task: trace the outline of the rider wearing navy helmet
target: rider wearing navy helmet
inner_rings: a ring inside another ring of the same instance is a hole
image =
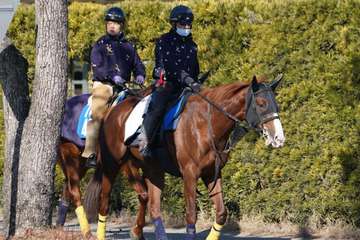
[[[87,158],[87,167],[96,167],[96,157],[95,150],[97,143],[98,135],[101,121],[107,109],[107,104],[113,93],[113,85],[122,86],[124,82],[129,81],[132,73],[136,83],[143,84],[145,77],[145,68],[133,45],[125,39],[124,30],[126,18],[122,9],[117,7],[113,7],[107,10],[104,19],[106,23],[106,34],[99,39],[95,44],[91,52],[91,64],[93,72],[93,85],[91,105],[92,119],[87,123],[87,133],[85,147],[81,157]]]
[[[200,84],[196,82],[199,74],[199,65],[197,57],[197,46],[192,37],[191,30],[194,17],[190,7],[179,5],[172,10],[169,17],[169,21],[172,27],[169,32],[164,34],[157,40],[155,48],[155,66],[153,72],[153,78],[157,81],[154,86],[153,93],[149,107],[144,119],[142,129],[142,134],[139,138],[140,142],[139,147],[140,152],[146,157],[151,155],[151,143],[152,143],[162,117],[166,109],[167,103],[178,97],[184,88],[190,85],[194,89],[199,90]],[[185,81],[184,75],[188,76]]]
[[[111,21],[116,22],[120,24],[126,23],[125,22],[125,15],[122,9],[117,7],[113,7],[109,9],[108,9],[105,15],[105,21]]]

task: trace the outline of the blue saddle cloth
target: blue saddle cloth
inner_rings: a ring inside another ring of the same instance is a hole
[[[161,129],[163,131],[176,130],[178,123],[180,119],[181,114],[184,108],[188,98],[191,95],[187,93],[184,93],[180,98],[167,112],[164,117]]]
[[[90,105],[87,103],[83,108],[80,114],[77,126],[76,132],[79,138],[84,139],[86,138],[86,129],[87,123],[90,119],[91,121],[91,114]],[[127,95],[127,91],[121,91],[113,102],[113,105],[116,105],[125,99]]]
[[[83,138],[82,138],[77,134],[78,122],[80,115],[85,106],[87,105],[90,94],[85,94],[83,95],[75,96],[71,98],[66,101],[65,106],[63,118],[61,125],[61,137],[67,140],[72,142],[78,146],[80,147],[84,147],[85,146],[85,142]]]
[[[67,100],[65,104],[65,108],[63,120],[61,126],[61,137],[67,140],[72,142],[81,148],[85,146],[86,130],[87,123],[91,118],[91,114],[90,107],[88,101],[90,94],[85,94],[83,95],[75,96]],[[123,91],[118,94],[116,99],[114,100],[113,104],[117,104],[124,100],[128,95],[127,91]]]
[[[91,114],[90,105],[87,103],[83,108],[80,114],[77,126],[76,132],[79,138],[84,139],[86,138],[86,129],[87,123],[90,119],[91,121]]]

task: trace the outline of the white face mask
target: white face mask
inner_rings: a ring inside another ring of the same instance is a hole
[[[185,28],[187,29],[181,28],[176,28],[176,32],[181,36],[187,37],[185,36],[187,36],[191,33],[191,29]]]

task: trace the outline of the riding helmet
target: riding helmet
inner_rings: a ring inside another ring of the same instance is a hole
[[[108,9],[105,15],[105,21],[111,21],[120,23],[124,23],[125,21],[125,15],[122,9],[118,7],[113,7],[109,9]]]
[[[179,6],[174,7],[171,12],[169,18],[170,23],[179,23],[183,25],[191,25],[194,18],[194,16],[191,9],[189,7],[182,5],[177,5]]]

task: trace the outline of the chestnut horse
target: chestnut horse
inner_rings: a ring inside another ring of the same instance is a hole
[[[285,140],[278,112],[278,107],[275,100],[274,91],[280,80],[276,80],[269,84],[259,82],[255,76],[250,84],[238,82],[217,87],[204,89],[200,93],[190,96],[182,114],[176,130],[165,134],[165,144],[171,157],[168,161],[172,161],[178,168],[184,183],[184,193],[186,208],[187,233],[185,239],[195,239],[196,234],[195,225],[197,219],[196,208],[196,192],[197,182],[200,177],[209,189],[210,197],[216,208],[216,218],[207,240],[215,240],[220,238],[220,232],[226,221],[227,213],[223,201],[223,196],[221,182],[221,169],[226,163],[229,153],[228,144],[229,136],[238,124],[244,124],[248,127],[260,131],[266,139],[265,143],[274,147],[281,147]],[[112,109],[104,123],[100,137],[100,152],[102,160],[102,177],[97,179],[102,186],[100,197],[99,215],[105,218],[108,213],[108,205],[111,188],[117,173],[116,169],[130,161],[143,169],[149,197],[149,211],[155,227],[156,239],[163,240],[167,238],[161,217],[160,204],[160,198],[164,185],[164,169],[158,158],[143,159],[137,148],[124,146],[124,128],[126,120],[135,105],[134,101],[128,100]],[[103,239],[101,235],[97,237]]]
[[[75,210],[80,226],[81,232],[86,239],[92,239],[90,228],[86,214],[81,201],[80,181],[84,176],[88,169],[86,166],[86,159],[82,158],[81,155],[83,147],[73,141],[63,138],[62,137],[58,149],[59,152],[58,163],[61,167],[65,177],[62,195],[58,208],[58,218],[56,224],[59,227],[63,226],[65,222],[68,209],[70,202],[72,202],[77,210]],[[132,228],[130,233],[133,239],[143,239],[143,228],[145,224],[145,218],[147,199],[145,183],[139,172],[139,169],[133,166],[132,162],[128,162],[123,164],[120,170],[139,195],[139,203],[140,201],[139,212],[136,221],[136,225]],[[97,202],[93,202],[88,205],[95,205],[92,207],[97,207]],[[70,113],[72,109],[68,109]]]

